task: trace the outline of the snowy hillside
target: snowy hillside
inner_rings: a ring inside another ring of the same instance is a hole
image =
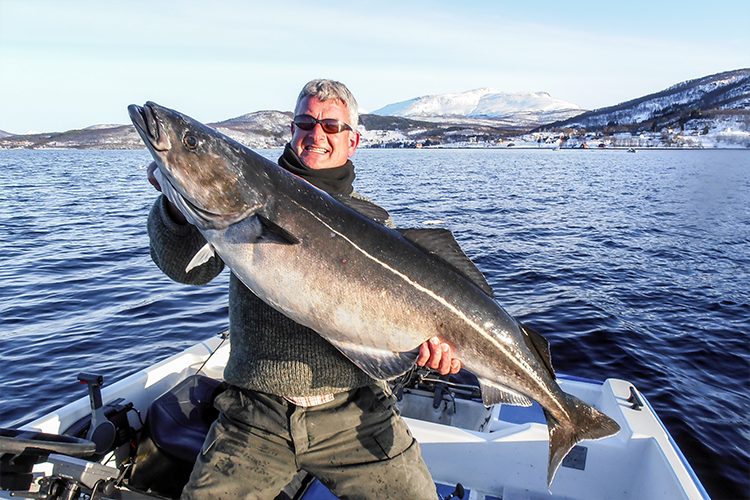
[[[541,124],[572,117],[585,112],[578,105],[554,98],[545,92],[500,92],[486,87],[459,93],[449,93],[424,96],[387,105],[373,112],[373,114],[384,116],[395,116],[436,121],[435,118],[449,119],[462,118],[489,119],[502,119],[526,125],[534,123]]]
[[[750,148],[750,69],[741,69],[680,83],[660,92],[602,109],[586,112],[574,104],[554,98],[543,92],[499,92],[487,87],[465,92],[425,96],[385,106],[372,113],[360,115],[361,147],[529,147],[570,148],[607,147]],[[123,149],[144,148],[143,143],[132,125],[95,125],[88,128],[63,132],[12,135],[0,131],[0,149],[76,148],[81,149]],[[250,113],[208,125],[252,148],[281,148],[290,140],[292,113],[271,110]]]
[[[577,127],[589,129],[627,125],[631,126],[636,125],[638,129],[655,131],[666,126],[683,128],[688,121],[703,118],[708,114],[716,114],[716,111],[723,111],[725,115],[740,114],[750,109],[750,69],[742,69],[713,75],[681,83],[659,92],[613,106],[587,112],[571,119],[549,124],[548,127]]]
[[[252,148],[266,148],[283,147],[291,138],[291,123],[293,116],[291,112],[269,111],[258,111],[209,125],[230,137]]]

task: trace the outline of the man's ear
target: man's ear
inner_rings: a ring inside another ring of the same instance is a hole
[[[360,133],[356,132],[352,133],[350,131],[349,136],[349,140],[348,157],[351,158],[356,150],[359,144],[360,140]]]

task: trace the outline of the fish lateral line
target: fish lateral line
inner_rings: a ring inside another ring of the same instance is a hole
[[[511,355],[504,344],[500,343],[484,329],[469,318],[457,308],[443,297],[435,293],[428,288],[423,286],[405,274],[377,258],[366,251],[346,236],[328,224],[314,213],[291,198],[292,202],[322,224],[329,230],[349,243],[355,249],[367,258],[371,260],[400,278],[411,286],[432,298],[441,304],[491,343],[510,359],[512,359],[520,368],[528,370],[528,367],[520,364],[516,357]]]

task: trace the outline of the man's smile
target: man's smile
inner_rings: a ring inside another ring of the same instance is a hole
[[[323,147],[310,145],[304,146],[304,148],[305,152],[311,152],[321,154],[325,154],[329,153],[329,150]]]

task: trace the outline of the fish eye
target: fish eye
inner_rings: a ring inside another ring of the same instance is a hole
[[[184,136],[183,142],[186,148],[190,150],[194,149],[198,146],[199,142],[196,136],[193,135],[188,133]]]

